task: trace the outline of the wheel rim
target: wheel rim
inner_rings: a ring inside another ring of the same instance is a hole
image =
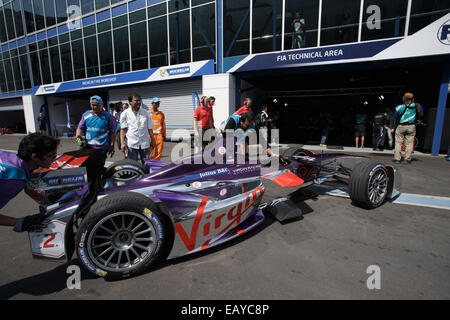
[[[128,182],[134,180],[143,176],[143,173],[139,170],[138,169],[124,168],[125,169],[116,170],[112,176],[112,179],[119,182]]]
[[[368,189],[368,196],[371,203],[376,204],[381,203],[385,199],[387,192],[388,181],[387,172],[382,168],[377,168],[372,174],[369,180]]]
[[[99,221],[93,228],[88,239],[88,252],[90,257],[97,266],[107,271],[124,272],[134,268],[143,262],[149,255],[153,254],[156,244],[156,230],[152,222],[143,215],[132,212],[120,212],[108,216]]]

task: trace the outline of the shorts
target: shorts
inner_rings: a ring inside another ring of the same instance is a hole
[[[365,125],[355,125],[354,130],[355,128],[355,137],[359,137],[360,136],[362,137],[366,135],[366,129]]]

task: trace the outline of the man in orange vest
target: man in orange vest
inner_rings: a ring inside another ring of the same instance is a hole
[[[164,140],[166,137],[166,131],[165,116],[163,112],[159,111],[160,99],[156,97],[152,99],[152,110],[149,110],[153,123],[154,128],[153,133],[155,140],[155,148],[150,147],[150,159],[152,159],[153,150],[155,151],[154,158],[156,160],[160,160],[161,158],[163,148]]]

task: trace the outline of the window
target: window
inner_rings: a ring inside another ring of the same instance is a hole
[[[3,6],[0,6],[0,40],[1,42],[5,42],[8,41],[6,28],[5,27],[5,22],[3,12],[4,11]],[[1,73],[1,69],[0,71]]]
[[[14,80],[12,68],[11,61],[10,59],[5,59],[4,62],[5,71],[7,87],[8,87],[8,91],[15,91]]]
[[[82,13],[83,15],[94,11],[94,0],[81,0],[81,7]]]
[[[75,40],[77,41],[72,41],[72,55],[73,63],[75,78],[76,79],[86,78],[85,67],[84,58],[84,54],[83,41],[81,40]]]
[[[148,8],[148,18],[151,18],[160,16],[167,13],[167,10],[166,3],[160,3],[162,4],[155,5]]]
[[[190,32],[189,9],[184,11],[180,11],[169,15],[170,39],[170,44],[171,64],[178,64],[182,63],[191,62],[190,45]]]
[[[39,64],[38,52],[36,51],[32,51],[34,52],[30,52],[30,59],[31,67],[33,75],[34,84],[35,86],[40,85],[42,84],[40,71]]]
[[[61,74],[60,59],[59,49],[58,46],[54,46],[49,49],[50,53],[50,63],[52,71],[53,81],[54,82],[61,82],[62,80]]]
[[[223,3],[224,9],[223,25],[224,45],[224,57],[232,56],[243,55],[249,53],[249,38],[250,28],[249,17],[250,11],[249,4],[249,0],[230,0]]]
[[[412,2],[410,23],[409,30],[409,35],[413,34],[426,26],[434,21],[435,21],[450,12],[450,4],[448,0],[414,0]]]
[[[45,19],[43,1],[41,0],[33,0],[34,15],[35,19],[36,27],[36,31],[41,29],[45,28]]]
[[[13,20],[11,3],[8,3],[8,4],[4,6],[5,21],[7,30],[8,38],[10,40],[14,39],[15,37],[14,23]]]
[[[281,19],[277,19],[277,16],[281,18],[282,10],[282,1],[266,0],[253,0],[253,19],[252,26],[253,30],[252,49],[254,53],[281,50],[281,37],[277,37],[277,34],[280,35],[282,30]]]
[[[43,82],[45,84],[52,83],[51,72],[50,67],[48,50],[47,49],[39,50],[40,64],[42,72]]]
[[[20,64],[21,66],[22,74],[24,89],[29,89],[33,86],[31,86],[31,81],[29,71],[29,69],[27,57],[26,55],[21,55],[19,58]]]
[[[143,10],[136,11],[129,14],[129,19],[130,23],[133,23],[141,21],[146,19],[146,11],[145,9],[141,9]]]
[[[313,47],[317,46],[318,23],[319,11],[319,6],[320,4],[318,0],[303,2],[299,2],[295,0],[286,0],[285,21],[285,39],[284,48],[285,50],[302,48],[307,47]],[[301,25],[298,25],[299,21]]]
[[[85,53],[86,65],[87,77],[91,77],[98,76],[99,74],[98,60],[97,45],[97,41],[95,36],[91,36],[84,39]]]
[[[100,67],[101,75],[113,74],[114,72],[113,58],[112,47],[111,32],[110,31],[98,34],[98,48],[100,59]],[[128,40],[125,45],[125,47],[128,47]]]
[[[373,0],[369,3],[365,3],[363,14],[362,35],[360,40],[370,40],[403,36],[404,34],[407,9],[407,2],[402,0]],[[380,21],[375,20],[377,14],[376,10],[378,10],[380,15]],[[374,11],[370,10],[372,5],[375,5]]]
[[[56,24],[56,17],[55,12],[54,1],[52,0],[44,0],[45,16],[45,18],[47,26],[48,27],[52,26]]]
[[[358,38],[358,30],[360,11],[360,0],[344,0],[340,1],[330,0],[323,0],[322,5],[322,20],[321,41],[321,45],[329,45],[343,43],[356,42]]]
[[[195,8],[192,9],[192,30],[193,36],[193,61],[205,60],[210,59],[214,59],[216,51],[215,26],[215,4],[210,4],[212,5],[208,5]]]
[[[109,6],[109,0],[95,0],[96,11],[97,10],[98,10],[107,6]]]
[[[72,60],[71,57],[70,45],[67,43],[60,45],[60,50],[62,69],[63,77],[63,81],[68,81],[73,80]]]
[[[149,36],[149,40],[150,46],[149,50],[150,56],[150,68],[164,66],[168,65],[167,50],[167,24],[166,15],[159,18],[148,20]]]
[[[124,27],[119,29],[115,29],[113,34],[114,38],[114,45],[115,61],[116,73],[118,73],[130,71],[129,43],[128,34],[128,27]]]
[[[57,24],[63,22],[67,20],[67,6],[66,1],[55,1],[56,7]]]
[[[16,35],[18,37],[23,36],[24,34],[22,19],[21,8],[20,0],[15,0],[12,2],[13,6],[13,15],[15,23]]]
[[[3,62],[0,58],[0,92],[8,92],[8,89],[6,83],[5,71],[4,69]]]
[[[172,12],[184,9],[189,8],[189,0],[169,0],[169,12]]]
[[[130,26],[130,42],[132,58],[132,70],[148,69],[148,59],[147,38],[147,34],[146,29],[147,31],[146,21],[141,23],[135,24]]]
[[[15,78],[15,85],[16,91],[23,90],[22,79],[21,72],[20,68],[19,61],[18,57],[15,57],[11,58],[12,65]]]

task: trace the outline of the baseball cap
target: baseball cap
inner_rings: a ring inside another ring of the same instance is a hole
[[[155,96],[152,100],[152,103],[159,103],[160,101],[160,99],[156,97]]]
[[[94,97],[93,95],[90,99],[90,103],[103,103],[102,98],[100,96],[96,95]]]

